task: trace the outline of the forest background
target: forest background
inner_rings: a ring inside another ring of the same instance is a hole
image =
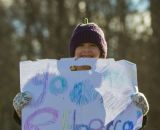
[[[145,130],[160,130],[160,103],[158,103],[160,98],[160,76],[160,8],[160,0],[0,0],[0,90],[0,130],[20,130],[20,127],[15,122],[12,117],[13,113],[12,101],[17,92],[19,92],[19,62],[25,60],[32,60],[48,58],[53,59],[58,59],[64,57],[69,57],[68,51],[68,43],[72,32],[75,26],[83,21],[83,18],[87,17],[90,22],[95,22],[104,30],[108,45],[108,58],[114,58],[117,60],[125,59],[135,63],[137,66],[137,70],[139,91],[145,93],[150,105],[150,111],[148,114],[148,123]]]

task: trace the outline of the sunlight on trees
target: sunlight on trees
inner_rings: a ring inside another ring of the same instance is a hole
[[[159,27],[160,19],[160,0],[110,0],[56,0],[0,0],[0,69],[1,80],[0,84],[1,88],[0,97],[1,101],[8,101],[0,103],[0,119],[1,123],[0,130],[8,130],[19,129],[12,119],[12,100],[14,96],[19,90],[19,61],[24,60],[34,60],[44,58],[54,58],[58,59],[62,57],[68,57],[68,43],[72,32],[77,23],[83,23],[83,18],[88,17],[89,22],[94,22],[101,26],[105,33],[108,44],[108,57],[114,58],[117,60],[122,59],[126,59],[137,64],[139,87],[149,99],[152,106],[152,110],[149,114],[151,119],[146,130],[156,130],[160,129],[158,122],[159,116],[156,121],[154,116],[160,114],[160,112],[157,108],[156,100],[160,98],[158,88],[160,80],[158,79],[160,62],[159,58],[160,48],[159,44],[160,42],[160,25]]]

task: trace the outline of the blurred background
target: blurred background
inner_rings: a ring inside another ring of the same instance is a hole
[[[68,41],[75,26],[83,21],[83,18],[87,17],[90,22],[95,22],[104,30],[108,45],[108,58],[114,58],[117,60],[125,59],[135,63],[137,66],[139,90],[145,94],[148,99],[150,106],[150,111],[148,115],[148,124],[145,130],[160,130],[160,81],[159,77],[160,73],[160,9],[160,0],[0,0],[0,90],[0,130],[20,130],[20,128],[14,121],[12,117],[13,113],[12,101],[14,97],[19,90],[19,62],[23,60],[33,60],[47,58],[58,59],[62,57],[68,57]]]

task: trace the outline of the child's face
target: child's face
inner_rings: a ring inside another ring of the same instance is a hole
[[[83,57],[92,58],[99,58],[100,56],[100,50],[97,46],[96,44],[92,43],[82,43],[81,45],[80,43],[80,47],[79,45],[75,50],[75,55],[73,55],[77,58]]]

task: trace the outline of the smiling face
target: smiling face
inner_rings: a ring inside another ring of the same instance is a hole
[[[100,56],[100,50],[97,46],[96,44],[92,43],[84,43],[80,44],[75,50],[75,54],[73,55],[77,58],[83,57],[92,58],[99,58]]]

